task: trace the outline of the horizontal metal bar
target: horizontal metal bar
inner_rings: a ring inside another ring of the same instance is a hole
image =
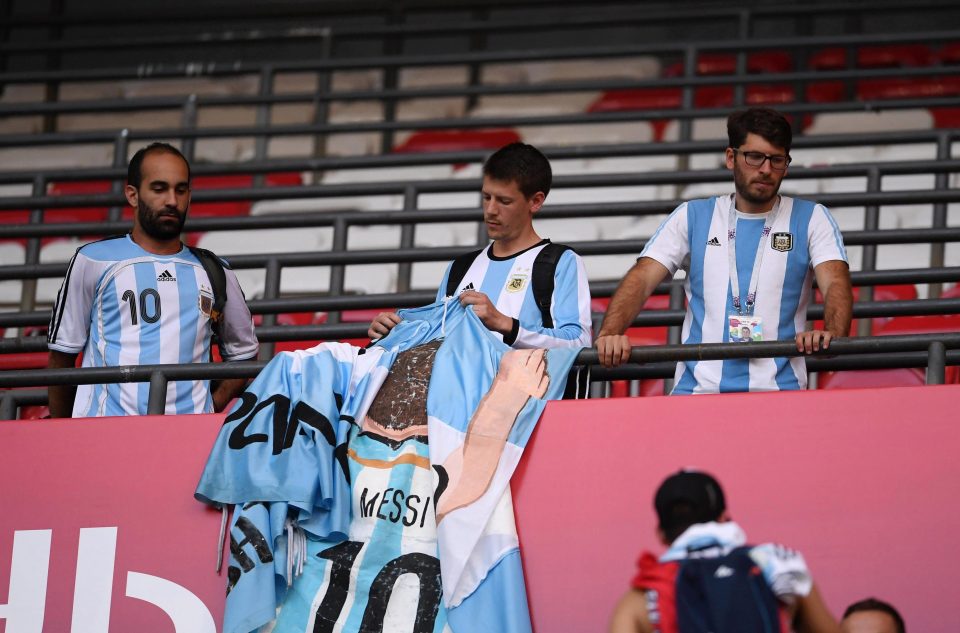
[[[617,123],[671,119],[690,119],[726,116],[742,106],[703,109],[680,109],[632,110],[528,116],[461,117],[453,118],[311,124],[288,124],[256,127],[246,126],[225,126],[198,128],[175,128],[130,130],[127,137],[132,141],[144,141],[159,138],[204,139],[239,137],[272,137],[352,133],[369,133],[393,131],[496,128],[505,127]],[[960,97],[934,98],[872,101],[841,103],[796,103],[777,105],[779,111],[798,115],[831,112],[854,112],[890,110],[925,107],[954,107],[960,104]],[[109,143],[115,140],[119,128],[97,131],[82,131],[41,134],[0,134],[0,147],[38,146]],[[956,134],[957,130],[938,130],[939,133]]]
[[[476,192],[479,188],[479,180],[437,180],[345,183],[339,184],[203,189],[192,192],[192,203],[204,202],[280,200],[353,196],[402,195],[411,187],[417,194],[435,193]],[[620,187],[659,184],[679,184],[730,180],[729,172],[724,170],[697,170],[672,173],[668,171],[574,175],[558,177],[553,185],[555,189],[594,187]],[[818,201],[831,206],[891,205],[921,202],[960,202],[960,189],[912,190],[869,192],[827,193],[816,195]],[[119,206],[126,204],[125,198],[116,192],[80,195],[10,196],[0,197],[0,211],[33,208],[57,209],[62,208]],[[846,177],[868,173],[868,168],[855,169],[848,167],[797,167],[795,178],[800,179]],[[680,200],[636,201],[637,208],[672,209]],[[960,172],[960,161],[950,160],[939,166],[930,163],[930,173]],[[547,207],[562,218],[565,208],[570,215],[589,209],[590,205],[558,205]],[[630,214],[623,203],[605,203],[612,209],[621,209],[620,214]],[[884,173],[919,173],[901,168]],[[371,212],[364,212],[356,218],[372,218]],[[433,217],[440,213],[453,210],[432,210]],[[403,211],[403,214],[425,213],[421,211]],[[883,169],[880,165],[870,164],[878,169]],[[427,213],[424,218],[432,217]]]
[[[254,106],[366,101],[392,102],[410,99],[444,99],[476,96],[541,95],[622,90],[753,85],[791,84],[880,79],[899,79],[949,76],[953,71],[940,66],[917,66],[888,68],[812,71],[796,71],[763,74],[683,76],[640,79],[567,80],[560,82],[460,85],[451,86],[334,91],[317,94],[313,92],[269,94],[156,96],[152,97],[76,100],[48,102],[44,101],[0,103],[0,115],[15,116],[35,116],[41,114],[101,113],[181,109],[190,101],[200,108],[250,107]],[[838,110],[863,110],[871,102],[855,101],[828,103],[800,102],[777,105],[779,109],[803,108],[802,113],[832,112]],[[883,104],[898,103],[906,100],[882,100]],[[676,109],[677,113],[689,113],[690,109]],[[938,99],[930,96],[925,101]]]
[[[205,76],[232,76],[258,73],[268,64],[276,72],[334,71],[498,63],[571,59],[593,59],[645,55],[684,54],[691,42],[673,41],[665,43],[486,51],[476,51],[468,53],[377,56],[254,63],[239,61],[233,63],[195,62],[143,65],[133,68],[81,69],[0,73],[0,84],[94,80],[150,79]],[[847,46],[877,43],[930,42],[954,41],[957,37],[954,30],[921,33],[783,38],[759,38],[709,41],[697,43],[696,48],[702,51],[727,52],[769,49],[803,49],[812,47]]]
[[[271,260],[275,260],[283,267],[420,262],[448,261],[473,249],[471,247],[442,246],[411,249],[369,249],[350,251],[293,252],[246,255],[229,253],[220,254],[236,269],[264,268]],[[846,245],[960,242],[960,227],[932,229],[906,229],[846,232],[844,236]],[[639,254],[647,242],[643,239],[582,242],[568,242],[581,255]],[[30,264],[0,266],[0,280],[14,280],[57,277],[65,274],[68,265],[64,263]]]
[[[266,365],[264,361],[241,361],[243,362],[110,367],[24,370],[15,372],[0,372],[0,388],[30,387],[41,385],[94,384],[121,382],[148,382],[154,373],[159,372],[169,381],[253,377]],[[711,360],[738,358],[789,357],[801,355],[793,341],[736,344],[725,343],[693,345],[670,345],[633,348],[629,362],[640,363],[664,361]],[[829,350],[813,353],[813,357],[852,354],[868,354],[925,351],[931,342],[941,341],[947,349],[960,349],[960,333],[937,334],[839,339],[832,342]],[[579,352],[575,363],[582,365],[598,365],[597,351],[590,347]]]
[[[471,33],[489,31],[587,26],[597,23],[621,24],[632,19],[640,19],[645,23],[662,21],[676,22],[677,11],[643,5],[637,16],[625,9],[623,3],[594,2],[588,15],[555,17],[552,12],[538,12],[542,17],[531,16],[521,20],[497,20],[481,21],[432,19],[426,22],[420,22],[379,25],[361,24],[336,24],[337,33],[345,36],[360,37],[458,32]],[[392,6],[388,3],[352,0],[344,3],[328,2],[318,6],[307,3],[270,3],[266,11],[257,5],[237,5],[230,8],[230,20],[260,24],[267,19],[284,19],[325,18],[344,15],[368,17],[374,12],[381,12]],[[887,4],[839,3],[827,5],[784,4],[750,7],[745,15],[750,19],[768,16],[784,17],[861,14],[868,11],[871,18],[880,13],[913,13],[920,9],[944,8],[944,3],[929,0],[907,4]],[[57,15],[12,15],[7,18],[10,26],[63,26],[148,23],[157,17],[153,13],[123,11]],[[454,9],[458,12],[471,8],[501,8],[582,6],[581,0],[475,0],[457,2]],[[210,9],[201,4],[193,10],[184,13],[172,12],[163,16],[170,21],[222,23],[225,17],[222,10]],[[745,10],[739,7],[699,6],[695,14],[685,15],[687,23],[693,19],[712,20],[727,18],[739,20]],[[416,15],[418,11],[430,11],[432,18],[437,10],[448,9],[452,6],[444,0],[408,0],[404,5],[404,15]],[[605,18],[602,10],[608,7],[615,10],[613,18]]]
[[[257,326],[256,335],[261,342],[316,340],[337,340],[351,338],[365,338],[368,326],[367,322],[353,323]],[[892,301],[870,301],[856,302],[853,306],[853,317],[861,318],[944,315],[960,313],[960,298]],[[639,313],[631,323],[631,327],[653,327],[681,325],[685,315],[685,310],[644,310]],[[16,338],[0,338],[0,354],[45,352],[47,348],[44,337],[20,337]],[[807,320],[811,321],[823,319],[824,309],[823,304],[811,304],[807,310]],[[405,306],[392,301],[390,295],[382,295],[386,300],[379,305],[369,306],[374,308],[391,309]],[[310,303],[305,301],[299,308],[288,308],[283,311],[316,311],[304,307]],[[433,292],[430,297],[413,305],[420,305],[433,301]],[[275,309],[263,313],[275,313],[281,310]],[[272,300],[275,304],[281,300]]]

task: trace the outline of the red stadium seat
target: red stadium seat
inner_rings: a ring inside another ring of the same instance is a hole
[[[925,371],[917,368],[896,368],[894,369],[864,370],[855,370],[835,372],[819,372],[817,389],[869,389],[876,388],[925,385]]]
[[[889,78],[862,80],[857,84],[857,97],[862,100],[879,100],[921,98],[931,98],[960,95],[960,77],[951,76],[949,77],[915,78]]]
[[[46,368],[48,355],[46,352],[25,352],[19,353],[0,354],[0,371],[30,369],[39,369]]]
[[[493,129],[459,130],[424,130],[415,132],[403,143],[395,148],[394,152],[401,153],[444,152],[497,149],[511,143],[520,141],[521,137],[515,130],[507,128],[495,128]]]
[[[942,47],[938,55],[939,60],[944,64],[960,64],[960,42],[956,42],[947,44]]]
[[[752,73],[779,73],[788,72],[794,68],[793,57],[785,51],[759,51],[747,54],[747,72]],[[705,53],[699,55],[697,61],[697,74],[707,76],[713,75],[734,74],[736,70],[737,55],[730,53]],[[663,77],[672,77],[683,76],[684,62],[677,62],[666,67],[662,73]]]
[[[856,67],[863,68],[913,67],[930,65],[935,62],[935,57],[929,46],[922,44],[903,44],[899,45],[865,46],[859,49],[856,54]],[[839,70],[847,68],[847,49],[840,47],[831,47],[818,52],[809,59],[809,67],[815,70]]]
[[[882,285],[874,287],[873,301],[890,301],[913,300],[918,298],[916,286],[912,284],[900,284],[898,285]],[[855,302],[860,300],[861,287],[852,287],[853,298]],[[823,303],[822,293],[817,288],[814,299],[816,303],[821,304]],[[857,320],[853,319],[851,323],[850,335],[856,335],[857,329]],[[814,325],[814,329],[822,329],[823,325],[823,321],[816,321]],[[879,322],[878,318],[875,323]]]
[[[940,129],[960,128],[960,108],[931,108],[931,113],[933,117],[935,128]]]

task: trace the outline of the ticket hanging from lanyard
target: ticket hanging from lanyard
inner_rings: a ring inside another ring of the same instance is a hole
[[[734,307],[738,313],[728,315],[728,324],[729,341],[736,342],[763,341],[761,318],[753,315],[759,281],[759,274],[766,246],[766,240],[770,234],[779,211],[780,203],[779,197],[777,203],[767,215],[757,248],[747,294],[746,301],[742,301],[736,257],[736,229],[737,215],[732,199],[728,219],[728,263]]]
[[[780,211],[780,200],[777,198],[777,203],[767,215],[767,219],[763,224],[763,230],[760,234],[760,242],[757,246],[757,253],[753,260],[753,270],[750,274],[750,284],[747,288],[747,299],[744,303],[741,298],[740,285],[740,274],[737,270],[737,212],[731,200],[729,218],[727,222],[727,262],[730,267],[730,286],[733,291],[733,307],[737,310],[737,314],[743,315],[746,307],[746,316],[753,315],[753,308],[757,301],[757,287],[760,283],[760,266],[763,262],[763,254],[767,250],[764,242],[769,235]]]

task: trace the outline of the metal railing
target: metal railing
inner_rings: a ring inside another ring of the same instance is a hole
[[[15,372],[0,372],[0,389],[9,389],[0,395],[0,419],[13,419],[18,406],[25,404],[44,404],[42,392],[16,390],[41,385],[67,385],[149,382],[148,415],[163,414],[168,382],[180,380],[212,380],[232,378],[253,378],[267,364],[262,361],[243,361],[229,363],[219,363],[27,370]],[[809,370],[818,372],[839,369],[870,369],[904,367],[926,367],[926,384],[944,384],[945,366],[960,364],[960,333],[834,339],[829,350],[814,353],[807,362]],[[650,346],[634,348],[631,353],[630,364],[616,369],[593,368],[591,378],[602,381],[639,378],[665,378],[672,374],[674,362],[750,358],[789,357],[802,355],[791,340],[743,344],[718,343],[714,344]],[[598,365],[597,350],[583,349],[574,363],[583,366]]]

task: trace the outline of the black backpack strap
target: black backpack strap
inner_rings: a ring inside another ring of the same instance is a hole
[[[463,278],[476,258],[485,249],[478,250],[469,252],[455,258],[451,264],[450,271],[445,291],[445,296],[452,296],[456,291]]]
[[[532,285],[532,292],[537,305],[540,310],[544,328],[553,328],[554,325],[550,311],[552,300],[552,295],[555,288],[555,271],[560,258],[566,250],[572,250],[569,246],[550,242],[537,255],[533,264],[531,281]]]
[[[197,247],[188,247],[202,265],[211,283],[213,294],[213,304],[210,314],[212,328],[218,339],[218,344],[223,342],[220,333],[227,295],[226,288],[226,278],[223,261],[209,250]]]

